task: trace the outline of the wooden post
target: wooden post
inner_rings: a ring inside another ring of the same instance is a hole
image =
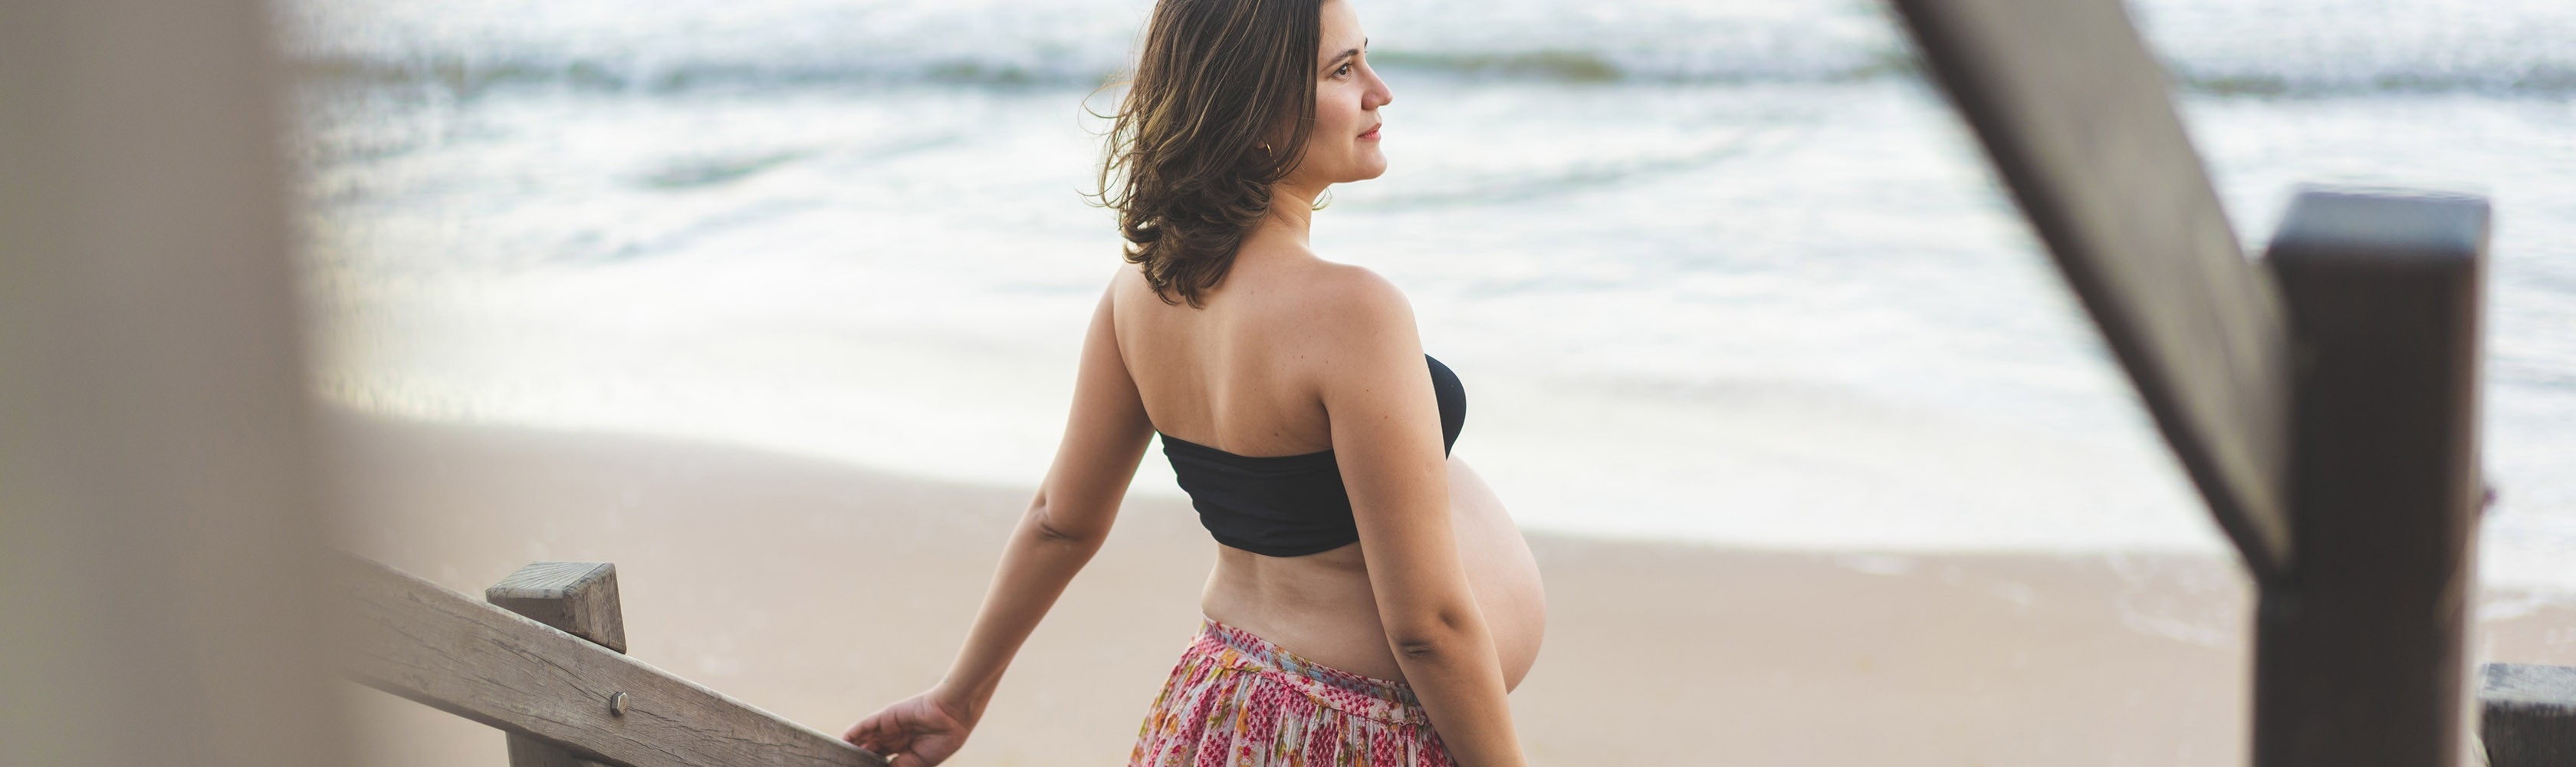
[[[486,602],[622,654],[627,650],[621,604],[613,563],[569,562],[535,562],[521,568],[485,591]],[[563,747],[518,733],[506,733],[511,767],[601,767],[599,763],[581,758]]]
[[[613,563],[569,562],[538,562],[524,566],[485,591],[485,599],[490,603],[623,654],[627,651],[616,571]]]
[[[2484,670],[2484,682],[2477,699],[2481,710],[2480,730],[2491,767],[2561,767],[2576,763],[2576,668],[2515,664],[2488,664]]]
[[[2483,199],[2443,195],[2307,191],[2296,197],[2267,255],[2288,303],[2295,353],[2290,492],[2296,561],[2285,577],[2261,581],[2255,650],[2255,764],[2261,767],[2426,767],[2454,764],[2462,752],[2465,626],[2475,591],[2472,553],[2482,486],[2478,466],[2477,409],[2481,290],[2489,211]]]

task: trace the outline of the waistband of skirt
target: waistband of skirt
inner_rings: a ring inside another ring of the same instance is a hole
[[[1369,677],[1320,664],[1287,651],[1251,632],[1203,617],[1203,628],[1196,642],[1203,648],[1228,650],[1245,665],[1276,671],[1280,679],[1328,706],[1371,718],[1393,722],[1428,723],[1428,717],[1411,687],[1403,682]]]

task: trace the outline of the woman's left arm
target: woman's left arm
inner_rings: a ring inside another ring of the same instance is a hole
[[[982,714],[1011,659],[1075,575],[1104,543],[1152,433],[1152,426],[1119,349],[1114,328],[1114,286],[1100,299],[1083,344],[1072,407],[1063,439],[1039,491],[1010,538],[980,610],[948,675],[929,691],[891,705],[853,725],[842,738],[877,754],[909,754],[932,766],[957,751]]]

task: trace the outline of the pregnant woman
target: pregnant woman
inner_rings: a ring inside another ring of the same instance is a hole
[[[1205,620],[1145,717],[1131,765],[1522,765],[1506,696],[1536,660],[1545,615],[1535,560],[1496,497],[1472,470],[1447,454],[1466,416],[1462,381],[1422,349],[1407,299],[1385,278],[1310,250],[1308,225],[1326,188],[1383,174],[1380,110],[1393,95],[1369,64],[1366,39],[1349,0],[1160,0],[1155,9],[1130,89],[1116,117],[1102,178],[1104,200],[1119,212],[1129,263],[1100,298],[1082,348],[1070,420],[1050,472],[1007,546],[991,589],[949,674],[933,688],[862,719],[843,737],[904,767],[941,763],[966,741],[1010,660],[1074,575],[1103,544],[1137,465],[1155,435],[1220,551],[1201,600]]]

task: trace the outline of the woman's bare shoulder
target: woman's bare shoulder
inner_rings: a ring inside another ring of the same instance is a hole
[[[1264,327],[1274,333],[1294,328],[1285,335],[1302,339],[1314,349],[1348,349],[1352,344],[1387,343],[1418,344],[1411,305],[1395,283],[1364,267],[1309,258],[1286,264],[1274,261],[1257,270],[1237,270],[1219,290],[1240,295],[1221,300],[1237,302],[1232,311],[1255,326]],[[1105,287],[1103,301],[1111,306],[1112,316],[1137,311],[1139,318],[1152,314],[1156,305],[1180,305],[1154,290],[1138,268],[1127,264]]]
[[[1100,302],[1105,306],[1105,317],[1115,327],[1123,329],[1132,327],[1133,319],[1140,319],[1151,314],[1149,304],[1165,303],[1145,277],[1140,267],[1123,262],[1105,286]]]
[[[1350,341],[1356,338],[1392,334],[1410,338],[1415,334],[1414,318],[1409,301],[1394,283],[1378,273],[1361,266],[1319,261],[1309,272],[1299,293],[1299,310],[1319,332],[1336,341]]]
[[[1153,292],[1140,267],[1131,263],[1121,263],[1109,281],[1104,292],[1109,299],[1115,301],[1127,301],[1141,295],[1149,295]]]
[[[1401,370],[1404,361],[1421,353],[1412,305],[1392,280],[1361,266],[1323,262],[1307,275],[1298,293],[1296,313],[1302,351],[1335,379],[1358,375],[1364,380],[1383,367]]]

